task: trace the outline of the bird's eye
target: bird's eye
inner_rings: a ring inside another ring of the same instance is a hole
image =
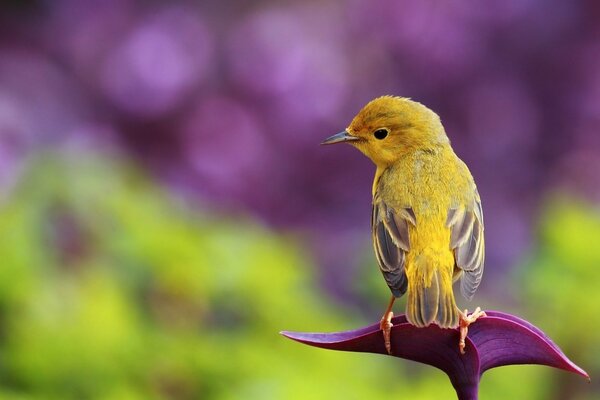
[[[384,128],[380,128],[373,132],[375,138],[379,140],[381,140],[387,137],[388,133],[388,130]]]

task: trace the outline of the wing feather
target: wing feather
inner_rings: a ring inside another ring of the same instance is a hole
[[[454,252],[456,266],[463,271],[461,278],[461,292],[465,298],[471,299],[480,284],[484,268],[485,251],[484,240],[484,233],[483,212],[479,195],[476,190],[473,203],[466,207],[460,208],[453,208],[448,211],[446,223],[451,230],[451,248]]]
[[[409,224],[416,225],[416,218],[412,208],[404,208],[397,211],[389,207],[381,201],[373,204],[372,217],[372,229],[374,246],[379,266],[384,277],[394,296],[399,297],[406,292],[407,286],[407,280],[405,272],[405,262],[406,254],[410,249]]]

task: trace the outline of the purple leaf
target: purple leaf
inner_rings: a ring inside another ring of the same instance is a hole
[[[427,364],[438,368],[447,374],[460,400],[478,399],[478,386],[481,375],[490,368],[515,364],[540,364],[562,369],[589,378],[587,373],[567,358],[558,347],[539,329],[528,322],[512,315],[496,311],[486,311],[487,316],[479,319],[470,326],[466,342],[465,354],[461,355],[458,348],[459,334],[458,329],[442,329],[435,325],[424,328],[418,328],[408,323],[404,314],[394,318],[391,336],[392,355],[398,357]],[[382,334],[378,323],[356,330],[332,333],[318,333],[282,332],[284,336],[302,343],[317,347],[335,350],[387,354],[384,344]]]

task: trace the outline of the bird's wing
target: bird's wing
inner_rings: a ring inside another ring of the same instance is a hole
[[[461,291],[464,297],[468,299],[472,298],[480,283],[483,274],[485,253],[484,244],[484,225],[481,201],[476,189],[475,189],[473,202],[465,207],[451,208],[448,212],[446,224],[451,230],[451,249],[453,249],[456,264],[463,272],[461,279]]]
[[[382,201],[378,201],[373,204],[372,213],[372,232],[375,251],[379,265],[384,277],[394,296],[399,297],[406,292],[407,286],[407,280],[405,272],[405,266],[406,252],[410,250],[409,229],[409,224],[415,225],[416,221],[415,214],[411,208],[403,208],[398,210],[390,208]]]

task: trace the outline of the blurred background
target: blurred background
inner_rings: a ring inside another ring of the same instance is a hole
[[[369,228],[372,164],[350,146],[319,148],[320,140],[345,128],[354,114],[370,99],[387,93],[410,97],[427,105],[440,114],[457,153],[471,168],[483,200],[486,223],[486,275],[473,303],[459,300],[462,307],[498,309],[518,314],[544,329],[569,356],[592,375],[592,383],[560,371],[531,366],[507,367],[489,372],[482,380],[482,399],[600,399],[600,244],[600,3],[590,0],[511,0],[481,3],[434,0],[406,1],[243,1],[27,0],[0,3],[0,399],[453,399],[451,384],[441,372],[406,361],[373,355],[327,352],[298,345],[279,336],[279,330],[325,331],[350,329],[379,320],[390,294],[374,262]]]

